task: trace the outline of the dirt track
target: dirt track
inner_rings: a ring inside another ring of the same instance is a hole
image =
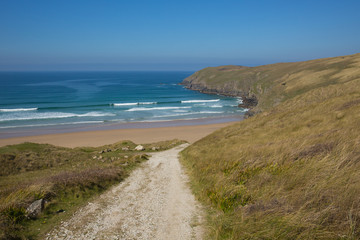
[[[201,239],[202,233],[202,229],[200,226],[202,213],[199,205],[195,200],[187,184],[187,177],[183,172],[180,164],[178,160],[178,153],[188,145],[183,145],[166,151],[153,154],[151,158],[139,168],[134,171],[125,181],[109,190],[97,199],[75,213],[71,219],[49,233],[47,239],[173,239]]]

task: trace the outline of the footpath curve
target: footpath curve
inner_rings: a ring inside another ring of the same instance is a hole
[[[203,214],[200,206],[193,196],[187,183],[188,179],[182,170],[181,166],[178,159],[178,153],[185,148],[187,144],[182,145],[166,151],[152,154],[151,158],[137,169],[132,172],[130,176],[121,183],[103,194],[96,199],[77,211],[68,221],[64,222],[48,234],[46,239],[166,239],[202,239],[202,230],[201,223]]]

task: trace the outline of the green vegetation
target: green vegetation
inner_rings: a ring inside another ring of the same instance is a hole
[[[113,144],[95,148],[89,147],[76,148],[72,149],[45,144],[26,143],[2,147],[0,149],[0,239],[34,239],[43,238],[52,227],[71,215],[78,207],[86,203],[92,197],[102,192],[122,180],[140,163],[148,159],[147,153],[171,148],[184,142],[177,140],[173,140],[150,144],[144,144],[145,151],[137,151],[133,150],[137,145],[129,141],[124,141]],[[32,202],[39,199],[45,199],[45,210],[35,219],[28,219],[26,209]]]
[[[253,67],[229,66],[211,67],[203,69],[195,73],[183,81],[183,84],[188,86],[193,85],[189,88],[196,90],[200,90],[204,92],[225,94],[226,95],[235,95],[247,97],[252,96],[256,96],[259,101],[258,105],[254,108],[254,112],[261,112],[269,109],[284,101],[317,88],[334,84],[339,84],[356,79],[360,76],[359,62],[360,58],[360,54],[346,56],[333,58],[320,59],[304,62],[282,63]]]
[[[182,152],[182,162],[190,173],[194,191],[199,199],[210,207],[209,218],[209,238],[220,239],[360,239],[360,150],[360,54],[350,56],[299,63],[280,64],[258,67],[267,70],[266,77],[257,81],[258,86],[265,86],[259,102],[262,112],[250,118],[236,124],[217,131],[190,146]],[[282,69],[283,75],[279,74],[278,69]]]

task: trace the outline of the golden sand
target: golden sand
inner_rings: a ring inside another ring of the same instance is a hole
[[[23,143],[23,142],[46,143],[58,146],[70,147],[89,146],[100,146],[117,142],[123,140],[129,140],[139,144],[156,142],[165,140],[178,139],[185,140],[192,143],[208,135],[216,130],[234,123],[235,122],[229,122],[225,123],[199,125],[152,128],[130,129],[103,130],[80,132],[63,133],[32,136],[10,138],[4,139],[0,139],[0,146]]]

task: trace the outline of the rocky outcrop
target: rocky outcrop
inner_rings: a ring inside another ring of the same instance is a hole
[[[136,146],[134,150],[138,151],[142,151],[146,149],[141,145],[138,145],[137,148]]]
[[[255,95],[248,97],[244,97],[243,95],[242,99],[242,103],[239,104],[238,107],[245,108],[252,108],[256,106],[257,106],[258,102],[258,100]]]
[[[185,88],[197,91],[208,94],[218,94],[226,96],[236,97],[246,95],[246,90],[240,89],[237,88],[237,82],[235,79],[234,81],[220,82],[217,84],[210,84],[206,81],[208,80],[206,76],[202,76],[201,72],[208,70],[206,69],[203,70],[195,73],[182,81],[180,84],[181,85],[185,86]],[[210,78],[212,77],[211,75]]]
[[[227,87],[211,87],[206,85],[206,83],[190,83],[192,82],[185,83],[183,82],[179,85],[183,85],[188,89],[198,91],[202,93],[211,94],[219,94],[225,96],[236,97],[244,95],[244,92],[233,88]]]
[[[26,209],[27,217],[33,219],[37,218],[38,215],[43,211],[44,207],[44,199],[40,199],[34,202]]]
[[[258,101],[257,97],[249,92],[242,91],[240,90],[224,88],[218,87],[220,88],[210,88],[205,85],[207,84],[197,84],[185,83],[183,82],[179,85],[183,85],[186,87],[185,88],[207,94],[214,94],[232,97],[241,97],[243,103],[239,104],[238,107],[250,109],[254,108],[257,105]]]
[[[253,92],[250,87],[249,82],[253,82],[253,78],[251,76],[244,80],[248,83],[239,87],[239,79],[227,79],[226,81],[222,81],[222,75],[225,68],[224,67],[218,68],[207,68],[195,73],[182,81],[180,84],[181,85],[185,86],[185,88],[207,94],[214,94],[232,97],[241,97],[243,101],[238,107],[244,108],[251,109],[255,107],[258,102],[258,98]],[[246,68],[244,67],[236,66],[230,66],[226,68],[226,73],[228,73],[232,67],[233,67],[237,70],[242,70]],[[206,71],[216,71],[220,73],[207,76]],[[211,79],[213,83],[209,83],[209,79]]]

